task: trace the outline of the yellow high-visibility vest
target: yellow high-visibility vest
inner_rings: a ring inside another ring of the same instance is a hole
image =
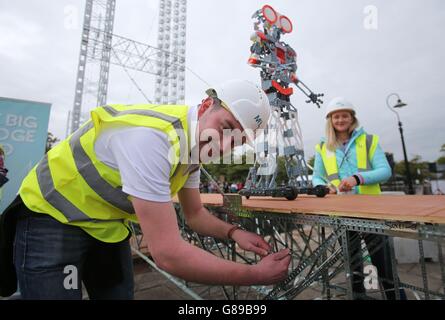
[[[91,113],[92,118],[65,140],[49,151],[41,161],[31,170],[22,183],[19,193],[26,206],[32,211],[48,214],[62,223],[80,227],[93,237],[104,242],[115,243],[123,240],[129,235],[128,222],[137,220],[129,195],[123,192],[121,179],[119,171],[106,165],[98,159],[94,150],[94,145],[96,138],[105,127],[130,126],[147,127],[159,130],[165,133],[171,143],[171,151],[169,156],[172,163],[170,175],[170,189],[172,197],[183,187],[189,176],[188,165],[181,165],[180,160],[185,153],[189,154],[189,143],[187,116],[189,106],[153,105],[142,104],[129,106],[121,105],[111,105],[95,108]]]
[[[378,144],[379,138],[377,135],[369,135],[364,133],[358,137],[355,141],[357,164],[358,172],[364,172],[372,170],[370,162],[374,155]],[[321,155],[327,176],[328,181],[337,187],[340,185],[339,171],[335,152],[328,150],[325,143],[322,142],[316,145],[316,151]],[[358,194],[367,194],[374,195],[381,194],[381,192],[379,184],[373,184],[369,185],[358,185]]]

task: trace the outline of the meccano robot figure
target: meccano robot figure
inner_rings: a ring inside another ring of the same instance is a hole
[[[307,103],[311,102],[320,107],[322,94],[315,94],[302,82],[298,79],[295,73],[297,69],[296,58],[296,52],[287,44],[280,40],[281,35],[292,32],[292,23],[287,17],[278,13],[270,5],[266,5],[253,14],[255,32],[252,37],[251,55],[248,62],[251,66],[261,69],[261,74],[262,87],[269,99],[271,107],[271,118],[263,136],[258,138],[256,142],[256,161],[254,167],[250,168],[245,187],[239,193],[247,198],[251,196],[261,196],[284,197],[292,201],[301,193],[324,197],[328,192],[328,188],[321,186],[313,187],[308,177],[308,167],[304,158],[303,143],[299,125],[297,109],[293,106],[290,100],[293,90],[290,86],[291,82],[308,97]],[[284,156],[286,173],[288,178],[287,183],[278,186],[276,180],[278,172],[278,161],[279,156]]]

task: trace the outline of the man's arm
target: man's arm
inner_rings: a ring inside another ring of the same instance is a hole
[[[178,194],[179,199],[188,225],[195,231],[200,234],[205,236],[209,236],[221,239],[227,239],[228,232],[234,225],[225,222],[212,215],[202,204],[199,190],[190,188],[182,188]],[[256,253],[262,256],[266,256],[271,249],[265,240],[257,234],[238,229],[232,233],[232,239],[237,242],[242,249]]]
[[[272,284],[283,280],[287,274],[287,270],[290,260],[287,249],[268,256],[256,265],[249,265],[237,263],[217,257],[188,243],[181,238],[174,209],[171,202],[156,202],[133,198],[132,202],[139,220],[144,236],[147,241],[148,248],[156,264],[162,269],[174,275],[189,281],[210,284],[241,285],[264,284]]]
[[[233,225],[223,221],[208,212],[208,211],[202,204],[199,189],[184,188],[179,191],[178,195],[188,226],[201,235],[214,237],[220,239],[227,239],[227,233],[233,226]]]

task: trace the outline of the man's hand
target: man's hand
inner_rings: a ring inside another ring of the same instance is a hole
[[[340,192],[346,192],[351,191],[353,187],[357,185],[357,182],[354,177],[351,176],[342,180],[338,188]]]
[[[241,229],[236,229],[232,235],[232,239],[243,249],[257,254],[264,257],[269,254],[271,248],[267,242],[260,236],[254,233],[245,231]]]
[[[257,264],[251,267],[255,268],[255,272],[260,276],[258,283],[261,285],[267,285],[276,284],[282,281],[287,277],[288,273],[288,268],[291,260],[291,256],[289,254],[289,249],[283,249],[276,253],[271,254],[265,257]]]
[[[180,234],[175,212],[171,202],[154,202],[133,197],[132,202],[141,226],[149,251],[158,267],[176,276],[191,282],[216,285],[243,285],[270,284],[278,282],[286,276],[290,258],[287,252],[281,252],[267,256],[256,265],[250,265],[242,263],[238,263],[220,258],[185,241]],[[240,233],[237,229],[233,234]],[[227,234],[221,233],[222,238]],[[245,236],[238,234],[241,238]],[[226,222],[221,222],[225,226]]]

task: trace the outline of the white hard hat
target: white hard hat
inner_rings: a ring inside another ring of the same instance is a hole
[[[325,114],[326,118],[332,113],[336,111],[344,110],[348,110],[352,112],[355,116],[355,108],[353,104],[342,97],[336,97],[330,101],[326,109],[326,110]]]
[[[255,137],[254,132],[259,129],[264,129],[267,125],[270,116],[271,110],[268,98],[264,91],[259,87],[250,81],[234,79],[223,83],[207,90],[206,93],[210,96],[216,97],[224,103],[232,114],[239,122],[245,131],[248,139],[248,143],[252,146]]]

